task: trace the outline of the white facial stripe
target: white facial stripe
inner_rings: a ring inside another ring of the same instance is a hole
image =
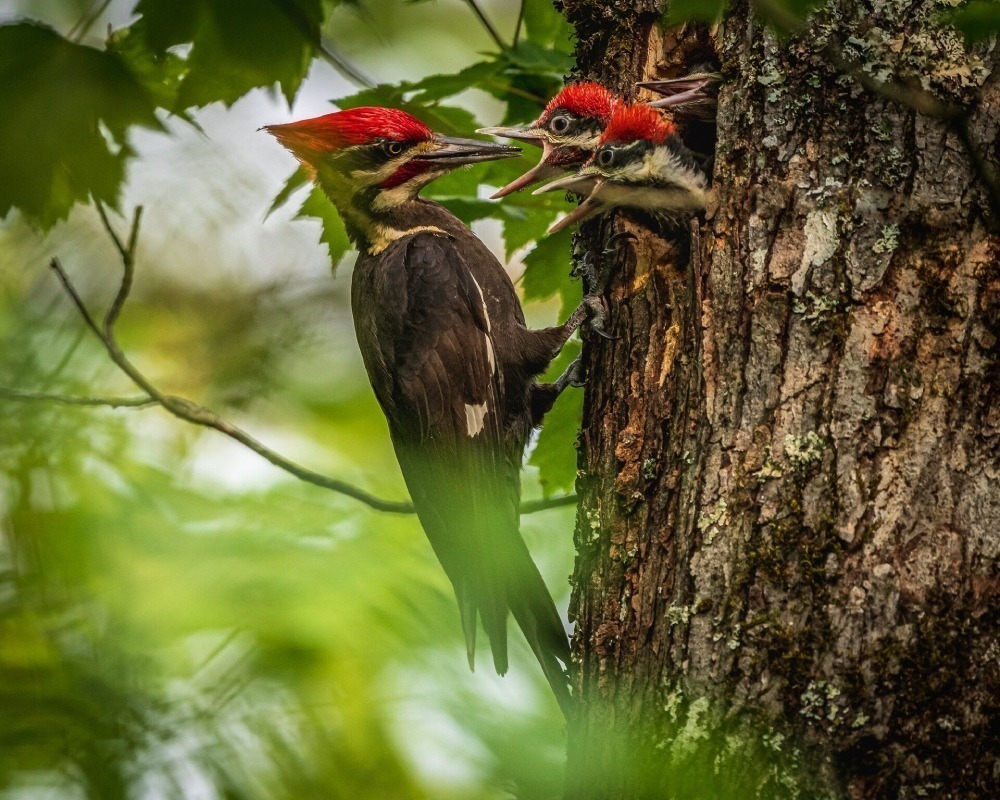
[[[577,134],[572,136],[561,136],[550,132],[548,135],[553,144],[563,147],[575,147],[586,150],[590,150],[594,149],[599,139],[599,134],[586,132]]]
[[[390,178],[399,167],[412,160],[418,154],[435,150],[439,146],[431,142],[421,142],[414,145],[398,156],[384,163],[376,169],[371,170],[357,169],[350,172],[351,178],[366,185],[379,184]],[[439,171],[435,176],[441,174]]]
[[[351,178],[368,185],[383,182],[393,175],[398,168],[409,159],[405,156],[385,163],[376,170],[369,170],[357,169],[350,172]]]
[[[484,427],[487,410],[487,403],[476,404],[476,405],[465,404],[466,431],[469,436],[473,437],[480,433]]]

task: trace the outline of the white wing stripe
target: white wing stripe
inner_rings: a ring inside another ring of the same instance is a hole
[[[465,404],[466,429],[467,433],[470,437],[474,437],[482,431],[484,427],[487,410],[487,402],[473,405],[469,404]]]

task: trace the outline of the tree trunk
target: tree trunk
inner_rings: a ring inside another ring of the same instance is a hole
[[[804,34],[781,43],[738,1],[716,31],[697,26],[662,33],[654,4],[566,0],[563,9],[577,30],[579,73],[631,96],[638,78],[681,74],[714,50],[726,77],[720,99],[714,206],[686,232],[648,228],[627,212],[616,214],[615,228],[636,234],[606,254],[613,342],[589,342],[584,352],[590,371],[580,448],[580,505],[572,608],[579,715],[570,723],[567,798],[815,796],[993,798],[1000,782],[1000,617],[997,600],[1000,569],[1000,238],[988,232],[988,203],[958,136],[949,126],[874,94],[828,64],[824,48],[832,41],[850,48],[867,73],[885,81],[899,64],[929,76],[927,87],[977,92],[988,74],[932,25],[933,1],[844,3]],[[970,128],[983,153],[995,160],[1000,94],[992,77]],[[585,225],[582,238],[598,258],[611,224]],[[999,65],[995,49],[984,56],[989,68]]]

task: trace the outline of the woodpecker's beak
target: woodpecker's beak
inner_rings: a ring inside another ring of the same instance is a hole
[[[518,156],[521,152],[520,148],[479,140],[435,136],[429,143],[432,147],[414,155],[414,160],[440,162],[443,166],[452,167],[498,159]]]
[[[550,182],[533,191],[533,196],[554,191],[571,191],[582,196],[589,194],[595,187],[600,179],[596,174],[585,168],[578,172]]]
[[[544,141],[542,157],[538,164],[530,169],[518,178],[505,186],[492,195],[490,199],[498,199],[525,188],[535,183],[552,178],[563,173],[562,169],[546,162],[553,149],[549,142]]]
[[[652,108],[671,108],[700,100],[707,100],[711,98],[712,92],[710,85],[718,82],[718,76],[705,73],[667,80],[639,82],[635,85],[666,96],[662,99],[649,103]]]
[[[490,127],[476,130],[480,134],[489,135],[512,139],[536,146],[541,147],[547,140],[546,131],[542,128],[535,126],[530,126],[526,128],[508,127]]]
[[[575,209],[551,226],[548,233],[554,234],[571,226],[581,222],[601,212],[605,205],[598,196],[601,184],[598,183],[591,194]]]

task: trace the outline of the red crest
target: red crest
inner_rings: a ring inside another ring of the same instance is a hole
[[[627,106],[623,105],[616,109],[602,135],[600,145],[612,142],[629,142],[644,139],[659,145],[677,130],[675,126],[655,109],[645,104],[636,104]]]
[[[579,117],[596,119],[605,125],[616,109],[622,102],[604,86],[594,81],[567,85],[548,103],[536,124],[542,124],[558,109],[564,109]]]
[[[406,112],[397,109],[378,107],[359,107],[287,124],[265,126],[266,130],[277,138],[286,148],[300,159],[306,160],[310,157],[352,146],[368,144],[379,139],[413,142],[429,140],[434,133],[424,124]]]

